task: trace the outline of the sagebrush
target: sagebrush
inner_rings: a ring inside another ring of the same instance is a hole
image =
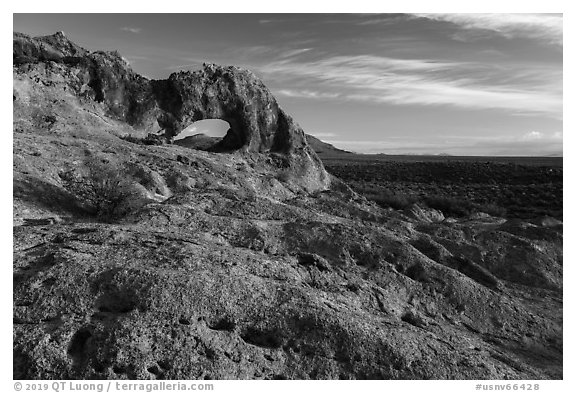
[[[103,160],[92,158],[85,161],[80,170],[72,170],[66,171],[60,174],[63,184],[67,191],[74,195],[84,210],[100,219],[108,221],[125,215],[130,209],[131,201],[137,200],[139,195],[134,183],[122,170]]]

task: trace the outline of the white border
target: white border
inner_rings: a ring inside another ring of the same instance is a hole
[[[1,215],[2,285],[3,290],[0,302],[3,317],[1,328],[0,350],[2,363],[2,385],[6,391],[13,391],[12,374],[12,326],[10,322],[12,313],[12,270],[10,261],[12,256],[12,124],[8,122],[12,117],[8,77],[12,60],[8,58],[11,34],[7,29],[13,25],[12,13],[23,13],[208,13],[304,13],[415,12],[539,12],[564,14],[564,128],[569,132],[564,132],[564,171],[565,175],[564,190],[565,237],[564,268],[565,285],[564,300],[564,330],[565,344],[564,381],[539,381],[542,392],[561,392],[576,391],[576,382],[574,370],[574,284],[574,255],[573,226],[574,210],[572,206],[574,167],[573,151],[574,107],[574,55],[573,46],[575,17],[569,0],[521,1],[485,0],[474,2],[435,0],[405,0],[394,2],[356,0],[344,2],[314,2],[310,0],[287,0],[283,2],[256,2],[225,0],[210,2],[189,1],[176,3],[160,2],[126,2],[102,0],[96,2],[27,0],[16,3],[12,2],[2,14],[2,39],[3,47],[1,105],[3,126],[1,136],[0,172],[3,186]],[[278,391],[327,389],[338,391],[357,389],[385,392],[404,391],[437,392],[461,392],[474,391],[474,381],[329,381],[319,382],[279,381],[265,382],[259,381],[229,382],[215,381],[217,392],[230,391],[257,391],[268,392],[272,388]]]

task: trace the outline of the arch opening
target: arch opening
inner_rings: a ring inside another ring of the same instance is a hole
[[[227,121],[219,119],[202,119],[194,122],[187,127],[174,137],[173,142],[175,144],[186,147],[201,150],[209,150],[221,141],[227,134],[231,127]]]

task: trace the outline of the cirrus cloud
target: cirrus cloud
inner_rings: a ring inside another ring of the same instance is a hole
[[[532,70],[519,70],[517,66],[509,70],[502,67],[494,69],[486,65],[463,62],[434,61],[425,59],[401,59],[367,55],[357,56],[335,56],[306,61],[287,59],[271,62],[261,67],[259,71],[266,75],[272,75],[277,79],[282,76],[292,83],[292,88],[278,89],[277,93],[284,96],[314,99],[339,99],[381,104],[410,105],[436,105],[449,106],[467,109],[493,109],[509,111],[520,114],[542,114],[554,118],[562,118],[562,78],[555,69],[539,68],[539,73]],[[316,87],[314,90],[304,87],[298,90],[298,82],[303,86],[312,85]],[[502,81],[491,78],[494,74],[499,75]]]
[[[431,14],[414,14],[414,16],[426,18],[431,20],[449,22],[457,25],[461,28],[467,30],[484,30],[494,32],[508,38],[527,38],[534,39],[560,46],[563,44],[563,19],[561,15],[547,14],[512,14],[486,13],[470,14],[435,13]]]
[[[126,27],[121,27],[121,29],[120,30],[131,33],[135,34],[139,34],[142,30],[141,28],[137,27],[132,27],[124,26]]]

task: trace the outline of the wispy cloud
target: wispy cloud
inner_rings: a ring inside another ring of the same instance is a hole
[[[150,60],[150,58],[149,56],[139,55],[126,55],[125,58],[131,62],[133,61]]]
[[[312,48],[298,48],[300,49],[295,49],[287,50],[280,54],[278,58],[285,58],[297,56],[311,51],[314,49]]]
[[[259,24],[276,24],[281,23],[294,22],[298,20],[294,18],[271,18],[269,19],[260,19],[258,20]]]
[[[524,140],[539,140],[543,138],[544,138],[544,134],[542,132],[536,131],[532,131],[522,135],[521,139]]]
[[[502,13],[476,14],[447,14],[440,13],[436,14],[415,14],[416,17],[423,17],[432,20],[450,22],[455,24],[466,30],[482,30],[494,32],[508,38],[513,38],[520,37],[540,40],[552,44],[562,46],[563,40],[563,19],[561,15],[543,14],[506,14]]]
[[[323,99],[336,98],[340,96],[340,93],[320,92],[321,91],[303,90],[285,89],[281,89],[276,92],[277,95],[289,97],[319,99]]]
[[[470,109],[498,109],[512,115],[542,115],[559,120],[562,116],[562,71],[556,67],[543,64],[529,64],[483,63],[467,61],[387,57],[371,55],[328,56],[326,52],[316,51],[308,47],[258,45],[232,49],[236,59],[235,64],[242,67],[252,69],[265,80],[278,96],[294,98],[324,100],[328,99],[345,100],[374,104],[403,105],[431,105]],[[203,62],[227,63],[223,59],[205,56],[191,57],[180,57],[166,68],[171,71],[201,67]]]
[[[139,34],[142,30],[141,28],[135,27],[130,27],[124,26],[126,27],[121,27],[121,29],[120,30],[131,33],[135,34]]]
[[[378,26],[387,25],[393,25],[410,17],[409,15],[403,14],[366,14],[362,15],[358,15],[361,19],[355,22],[356,25],[361,26],[380,25]]]
[[[272,62],[260,68],[261,73],[272,75],[277,78],[281,75],[289,76],[303,85],[312,83],[316,88],[313,92],[308,89],[283,89],[279,93],[286,96],[309,98],[337,98],[374,103],[424,105],[443,105],[471,109],[499,109],[524,113],[534,113],[545,114],[555,117],[561,117],[562,109],[562,89],[561,80],[556,72],[551,70],[547,78],[545,74],[546,69],[541,69],[542,73],[527,72],[523,73],[516,68],[508,70],[502,67],[495,69],[483,64],[459,62],[444,62],[421,59],[398,59],[375,56],[361,55],[363,56],[336,56],[305,62],[289,59]],[[509,73],[508,81],[500,75]],[[497,74],[502,81],[497,80],[492,74]]]
[[[326,132],[310,132],[309,134],[315,137],[320,138],[331,138],[336,137],[338,136],[334,133]]]

